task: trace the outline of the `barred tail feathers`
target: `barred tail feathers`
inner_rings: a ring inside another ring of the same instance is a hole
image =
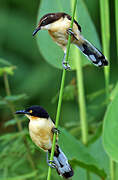
[[[81,50],[83,54],[87,56],[89,60],[91,60],[93,64],[95,64],[97,66],[101,67],[106,66],[108,65],[108,61],[107,61],[105,56],[95,47],[88,41],[87,40],[83,38],[82,41],[83,41],[81,45],[80,45],[79,41],[75,41],[79,43],[76,43],[77,47]]]
[[[72,177],[74,173],[69,163],[67,158],[58,145],[56,145],[56,149],[53,160],[54,160],[54,162],[56,165],[56,169],[59,175],[63,176],[65,179],[68,179]]]

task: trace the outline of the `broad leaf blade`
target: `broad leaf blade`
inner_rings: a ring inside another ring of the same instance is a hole
[[[113,100],[108,107],[104,120],[103,133],[103,139],[104,147],[107,153],[111,156],[114,161],[118,162],[118,94],[116,92],[118,92],[118,87],[117,85],[114,92],[113,90],[113,97],[112,95]],[[117,87],[117,91],[116,90]]]
[[[101,177],[106,177],[106,174],[103,168],[101,168],[100,162],[94,158],[95,157],[90,154],[88,149],[82,144],[67,132],[63,129],[61,129],[60,140],[60,142],[59,143],[62,149],[65,153],[68,158],[72,160],[71,161],[72,165],[77,166],[79,166],[88,170],[96,174]]]
[[[13,102],[19,101],[27,98],[27,95],[25,94],[18,94],[20,95],[15,95],[7,96],[4,98],[6,101]]]

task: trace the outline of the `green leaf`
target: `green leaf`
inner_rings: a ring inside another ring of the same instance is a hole
[[[9,66],[11,67],[6,67],[0,68],[0,76],[1,76],[5,73],[7,73],[9,75],[13,75],[14,73],[14,69],[16,69],[16,66]]]
[[[99,162],[99,159],[95,159],[94,156],[92,156],[84,145],[82,144],[67,132],[66,130],[62,129],[61,130],[61,131],[59,139],[59,143],[62,149],[65,153],[68,158],[72,160],[71,161],[72,165],[77,166],[79,166],[88,170],[96,174],[101,177],[106,177],[106,174],[103,168],[101,168],[101,166]]]
[[[74,100],[76,92],[76,87],[74,85],[71,84],[67,85],[64,89],[63,96],[63,100],[67,101],[71,101]],[[57,95],[53,97],[52,102],[53,103],[54,103],[58,100],[59,92],[56,94]]]
[[[16,95],[6,96],[4,99],[7,101],[13,102],[18,101],[24,99],[28,98],[27,97],[26,94],[19,94],[21,95]]]
[[[56,67],[62,69],[62,61],[64,53],[63,52],[60,47],[53,42],[47,31],[40,31],[37,36],[37,40],[38,46],[42,54],[47,62]],[[77,7],[77,20],[80,25],[81,25],[82,29],[82,33],[85,37],[87,39],[92,43],[98,48],[100,49],[100,44],[99,40],[95,27],[87,10],[87,8],[85,4],[82,0],[78,0]],[[44,0],[46,1],[41,1],[41,5],[39,6],[39,10],[38,14],[37,23],[38,25],[39,20],[41,17],[49,12],[65,12],[71,15],[71,2],[72,1],[68,0],[68,7],[67,5],[67,1],[65,0],[57,0],[58,1],[52,0],[50,4],[50,1],[48,0]],[[82,58],[83,64],[89,64],[89,61],[83,55]],[[77,68],[72,65],[75,63],[71,63],[71,56],[69,60],[72,69],[73,69]],[[72,55],[72,51],[73,47],[71,47],[70,55]],[[83,60],[86,59],[85,61]],[[53,3],[53,7],[52,5]]]
[[[0,140],[6,142],[6,144],[8,140],[9,141],[19,137],[22,137],[27,134],[27,131],[25,130],[21,131],[23,132],[10,133],[0,136]]]
[[[4,127],[9,127],[7,126],[15,125],[17,123],[16,119],[12,119],[4,123]]]
[[[37,171],[34,171],[23,175],[21,175],[14,177],[7,177],[7,180],[24,180],[35,177],[37,173]],[[4,179],[4,178],[3,177],[3,179]]]
[[[94,158],[99,160],[100,166],[100,167],[104,169],[107,174],[107,178],[102,178],[105,180],[105,179],[109,179],[110,174],[109,165],[109,158],[107,154],[104,149],[102,141],[102,138],[101,137],[94,142],[94,143],[89,146],[88,145],[88,149],[91,155],[94,155]],[[93,177],[90,179],[94,180],[97,179]]]
[[[97,128],[96,126],[96,131],[92,137],[91,136],[87,144],[88,145],[92,144],[97,141],[97,139],[101,136],[102,132],[102,123],[100,121],[100,124],[99,122],[97,126],[96,124]],[[95,130],[95,127],[94,128]]]
[[[4,123],[4,127],[12,126],[17,124],[17,121],[16,119],[10,119],[12,120],[8,120],[8,121]],[[20,118],[22,117],[19,118],[21,119],[17,120],[20,122],[24,122],[25,121],[25,117]]]
[[[118,162],[118,93],[115,92],[118,92],[118,85],[117,85],[113,94],[115,94],[114,98],[113,99],[113,100],[108,107],[107,111],[104,118],[103,133],[103,139],[104,147],[106,151],[109,155],[114,161]]]
[[[1,58],[0,59],[0,64],[2,65],[11,66],[11,63],[6,60],[5,60]]]
[[[112,91],[110,95],[110,100],[112,101],[117,94],[118,90],[118,82]]]
[[[8,103],[3,99],[5,98],[0,97],[0,105],[6,105]]]

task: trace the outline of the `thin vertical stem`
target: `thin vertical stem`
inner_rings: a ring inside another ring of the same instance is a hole
[[[64,87],[66,72],[65,68],[63,71],[61,84],[59,96],[57,111],[56,120],[55,125],[57,129],[58,127],[59,121],[61,109],[62,101]],[[56,138],[56,134],[54,134],[53,138],[53,142],[51,152],[50,160],[52,161],[53,159],[55,148]],[[69,35],[68,40],[67,48],[67,52],[65,61],[67,62],[69,54],[71,39],[71,35]],[[72,18],[70,28],[74,27],[73,26],[74,16],[76,8],[77,0],[74,1],[74,6]],[[47,180],[50,180],[51,178],[51,167],[49,167],[48,172]]]
[[[86,145],[88,141],[88,125],[86,115],[86,109],[85,98],[84,89],[83,76],[82,67],[81,56],[79,52],[78,51],[79,50],[75,50],[77,51],[76,53],[76,70],[77,82],[78,98],[78,102],[80,109],[79,107],[80,111],[80,116],[82,135],[82,140],[83,144],[85,144]]]
[[[84,85],[83,75],[82,68],[81,55],[77,48],[74,51],[74,59],[76,56],[76,62],[75,60],[76,66],[75,64],[76,68],[77,83],[78,97],[78,102],[80,110],[80,117],[82,133],[82,140],[83,144],[85,144],[86,145],[88,141],[88,125],[86,115],[86,105],[85,100]],[[71,6],[73,9],[73,1],[71,1]],[[75,14],[75,18],[77,18],[76,12]]]
[[[5,88],[7,96],[10,96],[11,94],[9,85],[8,78],[6,73],[4,73],[4,80]]]
[[[103,51],[105,55],[108,59],[109,61],[110,57],[110,29],[109,14],[109,1],[107,0],[100,0],[100,7],[101,21],[101,25],[102,39]],[[110,69],[110,64],[109,66],[104,68],[105,80],[105,84],[106,94],[107,102],[109,102],[109,85]],[[111,158],[110,161],[110,172],[111,180],[114,180],[115,178],[115,171],[114,169],[115,163]]]
[[[116,27],[116,38],[117,52],[117,59],[118,57],[118,0],[115,0],[115,13]]]
[[[111,180],[115,180],[115,164],[113,160],[111,158],[110,161],[110,168]]]
[[[57,129],[58,127],[58,126],[60,115],[62,101],[64,86],[65,78],[66,74],[66,70],[63,70],[62,78],[60,91],[58,105],[57,110],[56,121],[55,125]],[[55,148],[56,138],[56,134],[54,134],[53,138],[53,142],[51,152],[50,160],[52,161],[53,159]],[[47,180],[50,180],[51,178],[51,167],[49,167],[48,172]]]
[[[82,66],[81,55],[77,48],[74,51],[74,59],[76,56],[76,61],[75,61],[77,82],[78,99],[78,103],[80,111],[80,116],[81,128],[82,140],[83,144],[87,145],[88,141],[88,126],[86,111],[85,95],[84,89],[84,85],[83,74]],[[90,178],[90,172],[87,170],[86,172],[87,180],[90,180],[91,176]],[[73,1],[71,1],[71,6],[73,9]],[[77,18],[76,12],[75,14],[75,18]]]
[[[109,14],[109,1],[107,0],[100,0],[100,8],[101,20],[101,24],[102,40],[103,49],[104,55],[108,58],[106,59],[110,60],[110,52],[109,54],[110,48],[110,29]],[[108,101],[109,93],[109,79],[110,67],[110,63],[109,66],[108,66],[104,68],[105,79],[105,83],[106,95]]]
[[[15,110],[16,112],[14,104],[12,102],[8,102],[10,108],[13,116],[16,120],[17,122],[17,126],[19,131],[21,132],[23,129],[22,130],[22,125],[18,118],[15,114]],[[25,139],[24,137],[23,139],[24,143],[27,150],[27,154],[28,160],[33,170],[36,170],[36,168],[32,158],[32,156],[30,152],[29,147],[26,140]],[[8,96],[12,95],[11,94],[10,87],[7,74],[5,72],[4,75],[4,82],[6,94]]]
[[[86,105],[85,100],[84,85],[83,75],[82,66],[81,55],[77,48],[76,48],[74,53],[76,57],[76,62],[75,60],[76,66],[76,71],[77,83],[78,99],[78,103],[80,111],[80,118],[81,126],[82,140],[83,144],[87,145],[88,141],[88,126],[86,111]],[[90,174],[91,173],[87,170],[86,172],[87,180],[90,180],[91,179]]]

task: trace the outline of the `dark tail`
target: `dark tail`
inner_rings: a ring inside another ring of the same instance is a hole
[[[67,158],[59,147],[60,146],[56,145],[56,150],[55,151],[54,158],[53,159],[56,166],[56,169],[59,175],[63,176],[65,179],[71,178],[72,177],[74,173],[73,170],[70,165]]]
[[[83,53],[83,54],[87,56],[89,60],[91,60],[93,63],[94,64],[97,66],[101,67],[103,66],[107,66],[108,64],[108,62],[103,54],[95,47],[88,41],[86,39],[82,38],[82,42],[83,41],[81,45],[80,44],[78,40],[78,44],[76,44]]]

